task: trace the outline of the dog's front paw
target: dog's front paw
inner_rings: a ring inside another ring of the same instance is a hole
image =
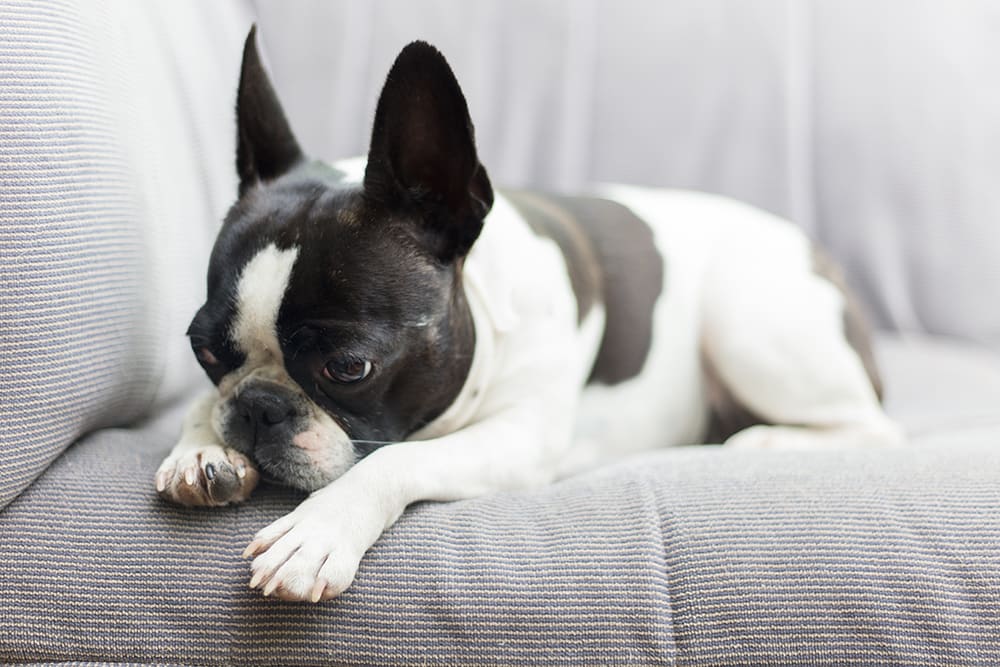
[[[243,554],[245,558],[255,557],[251,565],[250,588],[261,588],[265,596],[274,595],[284,600],[317,602],[332,599],[347,589],[354,580],[361,559],[380,534],[385,524],[366,508],[363,503],[352,503],[346,498],[338,498],[336,502],[321,491],[302,503],[297,509],[258,532]]]
[[[235,450],[215,445],[208,445],[170,454],[160,466],[156,475],[156,490],[163,498],[178,504],[188,506],[219,506],[246,500],[259,481],[259,473],[253,464],[244,456]]]

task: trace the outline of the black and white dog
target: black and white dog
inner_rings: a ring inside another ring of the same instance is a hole
[[[244,553],[253,559],[250,586],[286,599],[318,601],[336,596],[351,584],[363,554],[410,503],[421,500],[452,500],[540,484],[639,450],[718,439],[736,447],[880,446],[900,443],[901,433],[880,409],[878,382],[863,331],[831,269],[794,225],[747,206],[699,193],[610,187],[587,199],[494,191],[477,154],[465,97],[443,56],[427,43],[413,42],[397,56],[378,101],[368,158],[329,166],[303,157],[259,58],[253,29],[246,42],[237,98],[239,198],[228,213],[210,257],[207,299],[188,329],[196,357],[218,389],[193,407],[178,443],[157,472],[156,490],[169,500],[188,505],[222,505],[247,499],[261,475],[313,493],[293,512],[260,531]]]

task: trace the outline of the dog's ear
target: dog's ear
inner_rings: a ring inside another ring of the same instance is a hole
[[[473,129],[466,102],[455,76],[441,53],[431,45],[420,41],[409,44],[401,51],[390,71],[378,101],[364,182],[365,194],[391,209],[402,210],[418,218],[434,254],[443,261],[451,261],[466,254],[480,233],[483,220],[493,204],[493,191],[488,177],[477,156]]]
[[[276,94],[261,61],[256,42],[256,24],[251,29],[245,41],[237,100],[237,171],[240,179],[239,192],[241,196],[255,183],[270,180],[283,174],[304,157],[287,121]]]

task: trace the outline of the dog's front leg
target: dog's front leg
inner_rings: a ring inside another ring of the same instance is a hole
[[[317,601],[336,597],[352,583],[362,556],[386,528],[393,524],[408,504],[421,500],[454,500],[473,497],[498,490],[537,485],[551,480],[559,452],[569,441],[569,427],[556,426],[533,409],[512,408],[438,439],[392,444],[375,451],[329,485],[314,493],[291,513],[258,532],[243,556],[254,557],[250,586],[284,599]]]
[[[259,474],[253,463],[242,454],[224,445],[215,433],[211,425],[212,410],[217,399],[216,394],[212,392],[205,395],[193,405],[185,419],[179,441],[161,464],[156,475],[156,489],[161,496],[170,501],[187,506],[218,506],[245,500],[256,486],[259,480]]]

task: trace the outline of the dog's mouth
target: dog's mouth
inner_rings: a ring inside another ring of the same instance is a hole
[[[325,486],[340,476],[355,463],[380,445],[373,441],[355,442],[342,427],[343,420],[309,403],[307,398],[272,384],[257,383],[244,386],[239,394],[228,399],[213,425],[220,439],[253,460],[262,480],[268,483],[312,492]]]
[[[248,455],[256,465],[262,481],[275,485],[292,488],[308,492],[316,491],[332,482],[343,474],[362,456],[352,445],[313,450],[305,449],[293,442],[277,442],[257,443]]]
[[[273,454],[262,456],[262,453],[266,454],[270,451],[275,449],[272,447],[266,447],[262,450],[255,450],[251,456],[252,460],[256,463],[260,474],[261,480],[270,484],[286,486],[289,484],[283,478],[280,468],[283,467],[278,463],[281,459],[279,455],[275,452]]]
[[[297,461],[295,454],[275,447],[264,447],[263,451],[259,448],[250,456],[256,464],[262,481],[272,485],[288,487],[311,492],[331,482],[347,470],[339,471],[335,476],[319,469],[305,461]],[[350,443],[354,450],[355,462],[365,457],[379,448],[394,443],[394,441],[351,439]]]
[[[334,475],[311,466],[300,465],[287,460],[263,462],[255,458],[261,480],[269,484],[282,487],[291,488],[307,492],[313,492],[327,485],[337,478],[342,471]]]
[[[281,479],[269,473],[266,468],[258,464],[258,471],[261,482],[276,486],[287,486],[287,484]]]
[[[289,485],[284,480],[269,473],[266,468],[260,467],[258,468],[260,479],[261,481],[270,485],[275,486],[288,487]]]

